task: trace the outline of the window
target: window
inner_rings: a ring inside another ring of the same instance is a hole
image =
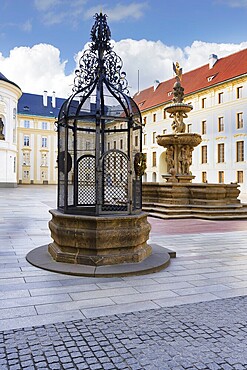
[[[43,149],[45,147],[47,147],[47,137],[42,137],[42,145]]]
[[[47,122],[42,122],[42,130],[47,130]]]
[[[153,116],[153,122],[156,122],[156,113],[154,113]]]
[[[205,145],[206,146],[202,146],[201,149],[201,162],[203,163],[207,163],[207,146]]]
[[[240,141],[236,142],[236,161],[239,162],[244,161],[244,141]]]
[[[163,119],[166,119],[166,112],[164,108],[163,113]]]
[[[187,124],[187,132],[190,133],[192,132],[192,124]]]
[[[243,183],[244,182],[243,179],[243,171],[237,171],[237,182],[239,183]]]
[[[218,174],[218,182],[220,183],[224,183],[224,171],[219,171]]]
[[[156,165],[156,152],[153,152],[152,155],[152,166],[155,167]]]
[[[107,143],[108,150],[110,150],[110,142]]]
[[[222,143],[220,144],[218,144],[218,163],[223,163],[225,161],[224,154],[224,144]]]
[[[206,121],[202,121],[202,134],[206,134]]]
[[[201,105],[202,103],[202,108],[203,110],[206,106],[206,98],[202,98]]]
[[[207,183],[207,172],[203,171],[202,174],[202,181],[203,183]]]
[[[155,144],[156,142],[156,132],[153,132],[152,137],[152,143]]]
[[[23,175],[24,179],[29,179],[29,171],[28,170],[24,170]]]
[[[219,117],[218,120],[218,131],[220,132],[224,131],[224,122],[223,117]]]
[[[222,92],[218,94],[218,104],[222,104],[223,102],[223,92]]]
[[[16,108],[13,108],[13,119],[17,118],[16,117]]]
[[[144,126],[147,122],[147,117],[144,117],[143,120]]]
[[[143,145],[147,145],[147,134],[144,134],[144,138]]]
[[[163,129],[163,135],[165,135],[167,131],[167,129]]]
[[[113,144],[115,144],[113,146],[115,150],[116,148],[116,142],[115,140]]]
[[[237,129],[243,128],[243,113],[241,112],[242,113],[237,113]]]
[[[29,136],[24,135],[24,146],[29,146],[30,145]]]
[[[30,121],[28,120],[24,120],[24,128],[30,128]]]
[[[123,139],[120,139],[120,149],[123,149]]]
[[[243,87],[241,86],[239,87],[237,87],[237,99],[243,98],[242,97]]]
[[[135,146],[138,146],[138,136],[136,134],[135,139]]]
[[[13,168],[13,172],[16,173],[16,157],[14,157]]]

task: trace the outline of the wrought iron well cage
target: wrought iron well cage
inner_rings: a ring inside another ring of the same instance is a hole
[[[145,166],[144,158],[142,154],[142,123],[140,111],[133,99],[129,96],[128,87],[124,72],[122,72],[122,60],[112,49],[110,42],[111,35],[106,16],[101,13],[95,15],[95,22],[91,31],[91,43],[89,49],[84,52],[80,60],[79,68],[76,72],[72,95],[65,101],[60,110],[57,124],[58,138],[58,208],[62,213],[78,214],[82,215],[127,214],[140,213],[142,205],[141,177]]]

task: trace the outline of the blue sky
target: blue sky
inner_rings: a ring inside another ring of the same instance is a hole
[[[108,15],[108,21],[112,34],[112,39],[116,41],[122,59],[129,58],[128,49],[134,46],[137,54],[144,50],[143,58],[152,58],[152,44],[155,50],[155,58],[146,71],[141,61],[141,55],[138,54],[135,71],[131,71],[129,75],[134,75],[137,69],[143,70],[142,75],[151,74],[150,67],[157,68],[157,77],[162,79],[167,78],[168,74],[160,75],[161,66],[157,61],[159,57],[159,48],[163,60],[170,59],[174,56],[181,59],[187,70],[208,62],[202,58],[202,48],[211,52],[209,45],[214,46],[221,56],[231,53],[247,46],[247,0],[178,0],[174,1],[162,0],[122,0],[118,1],[108,0],[103,1],[85,0],[0,0],[1,17],[0,30],[0,71],[8,73],[8,78],[17,77],[11,69],[17,68],[18,61],[13,62],[12,50],[25,47],[26,49],[19,49],[19,62],[25,66],[28,55],[32,54],[33,63],[45,63],[49,60],[48,66],[54,72],[57,63],[58,70],[62,71],[65,78],[74,72],[78,52],[83,50],[85,43],[90,40],[90,31],[93,24],[93,13],[101,10]],[[43,58],[38,59],[35,54],[42,54],[39,48],[33,46],[42,44],[47,46],[43,48]],[[56,54],[55,50],[58,51],[57,59],[52,66],[52,58]],[[37,65],[37,75],[42,73],[41,66]],[[150,51],[148,56],[145,41],[149,43]],[[132,66],[135,57],[132,52],[132,63],[126,63]],[[25,87],[28,79],[26,71],[24,85]],[[143,76],[144,88],[148,83]],[[122,42],[126,39],[134,41],[127,43]],[[193,44],[196,40],[201,44]],[[52,44],[53,49],[47,47]],[[193,48],[193,62],[191,57]],[[140,40],[144,42],[133,43]],[[23,60],[20,54],[22,50]]]

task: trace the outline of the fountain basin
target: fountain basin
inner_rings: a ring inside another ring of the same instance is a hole
[[[182,103],[175,103],[166,107],[165,110],[166,111],[169,113],[174,113],[179,112],[181,111],[186,113],[190,112],[193,108],[193,106],[188,104]]]
[[[201,143],[202,139],[200,135],[195,133],[176,133],[178,134],[174,134],[158,135],[156,138],[158,145],[162,146],[166,148],[171,145],[188,145],[191,147],[195,147],[199,145]]]

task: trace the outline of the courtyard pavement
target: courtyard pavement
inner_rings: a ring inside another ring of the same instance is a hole
[[[25,259],[26,254],[34,248],[51,242],[48,224],[50,218],[49,209],[56,208],[56,186],[20,186],[15,189],[0,189],[0,370],[35,369],[128,369],[135,370],[232,369],[236,370],[247,369],[247,221],[210,221],[193,219],[179,220],[163,220],[148,218],[152,226],[150,241],[176,251],[177,256],[166,270],[144,276],[108,278],[76,277],[53,273],[33,267]]]

